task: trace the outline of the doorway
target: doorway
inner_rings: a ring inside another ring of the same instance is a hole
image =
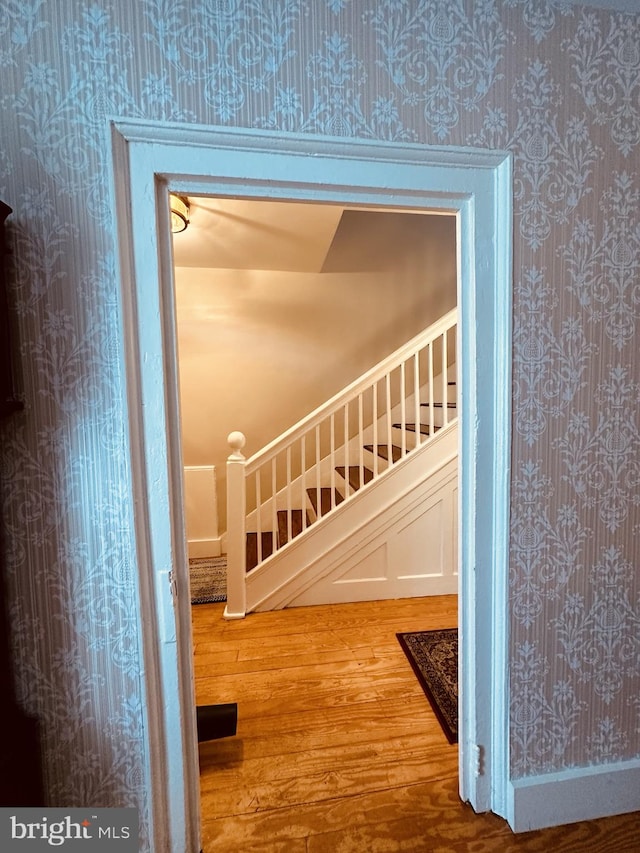
[[[188,200],[189,227],[173,235],[174,271],[187,534],[190,558],[214,561],[226,548],[226,464],[230,451],[226,436],[240,430],[247,438],[245,454],[250,457],[370,372],[457,308],[456,216],[452,214],[299,202],[191,196]],[[302,584],[314,603],[325,603],[329,596],[343,601],[455,593],[457,589],[455,435],[446,446],[441,440],[431,462],[412,460],[417,484],[428,493],[411,508],[397,509],[404,483],[364,544],[363,515],[354,519],[361,536],[349,555],[333,553],[324,534],[321,560],[332,563],[332,581],[324,574],[325,592],[320,591],[317,565]],[[411,401],[415,392],[411,370],[418,361],[417,352],[406,365],[405,431],[391,425],[402,416],[397,407],[389,425],[384,418],[384,381],[377,379],[375,428],[373,395],[360,397],[361,415],[352,404],[350,426],[361,422],[362,444],[355,435],[349,459],[355,470],[360,456],[366,483],[403,457],[401,445],[410,450],[430,437],[430,419],[437,430],[456,417],[456,336],[453,328],[447,340],[448,373],[447,408],[438,402],[443,393],[438,365],[443,354],[436,344],[430,352],[435,369],[433,411],[429,409],[427,349],[421,354],[419,412]],[[316,482],[314,472],[290,487],[300,529],[315,519],[314,492],[305,495],[305,487]],[[334,492],[338,506],[350,494],[339,456],[324,474],[323,485]],[[290,607],[297,594],[280,574],[272,586]],[[344,423],[338,413],[334,449],[341,453]],[[268,512],[262,530],[271,530],[273,521]],[[393,379],[394,394],[400,392],[398,370]],[[263,498],[270,488],[269,475],[263,483]],[[442,466],[451,468],[443,486]],[[350,478],[359,485],[359,469]],[[278,543],[289,535],[278,530]],[[390,528],[392,512],[400,519]],[[414,420],[425,422],[416,433]],[[389,434],[395,446],[389,456]],[[283,606],[270,601],[262,606]]]
[[[198,770],[191,676],[190,602],[184,596],[187,560],[184,531],[174,305],[167,195],[169,188],[182,194],[294,200],[449,211],[457,216],[461,324],[470,330],[460,349],[460,369],[465,377],[460,444],[460,640],[463,665],[460,746],[460,795],[478,811],[491,810],[504,816],[508,771],[506,600],[510,449],[511,209],[510,159],[503,153],[274,134],[119,122],[113,127],[114,185],[120,208],[132,212],[117,223],[120,256],[132,481],[135,506],[141,607],[147,616],[142,632],[145,660],[145,704],[149,733],[149,812],[157,849],[198,851]]]

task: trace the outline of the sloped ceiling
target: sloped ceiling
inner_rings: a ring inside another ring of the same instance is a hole
[[[321,272],[331,273],[340,272],[375,272],[401,270],[415,254],[418,245],[427,243],[434,215],[404,212],[359,210],[348,209],[343,212]]]

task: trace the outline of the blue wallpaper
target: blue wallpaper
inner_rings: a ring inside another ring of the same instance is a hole
[[[640,531],[640,14],[580,9],[562,0],[140,0],[135,3],[7,0],[0,10],[0,196],[15,209],[10,231],[26,411],[4,425],[1,450],[11,611],[20,699],[43,723],[47,791],[52,804],[139,805],[145,813],[147,752],[141,682],[140,623],[124,413],[118,286],[109,205],[109,117],[145,118],[353,137],[509,149],[515,157],[513,415],[514,432],[510,555],[512,768],[514,777],[640,756],[640,574],[636,538]]]

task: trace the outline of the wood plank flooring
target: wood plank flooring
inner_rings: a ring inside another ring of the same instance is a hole
[[[611,853],[640,852],[640,817],[639,813],[514,836],[504,821],[494,815],[478,815],[458,797],[457,746],[449,746],[396,638],[396,632],[452,627],[457,623],[456,596],[300,608],[248,616],[245,620],[227,622],[222,619],[223,603],[192,607],[197,703],[238,702],[238,736],[200,744],[203,853],[385,853],[392,850],[413,853],[480,853],[522,851]]]

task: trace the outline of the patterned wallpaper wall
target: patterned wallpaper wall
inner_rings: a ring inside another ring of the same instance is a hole
[[[144,805],[147,748],[140,676],[140,632],[123,401],[118,285],[111,229],[108,116],[133,117],[379,139],[511,149],[515,157],[513,435],[510,577],[511,613],[511,760],[514,777],[640,755],[640,530],[640,14],[578,9],[563,0],[165,0],[75,2],[8,0],[0,7],[0,196],[15,209],[9,239],[15,258],[15,294],[26,410],[2,428],[2,466],[11,610],[21,702],[43,722],[47,789],[57,804]]]

